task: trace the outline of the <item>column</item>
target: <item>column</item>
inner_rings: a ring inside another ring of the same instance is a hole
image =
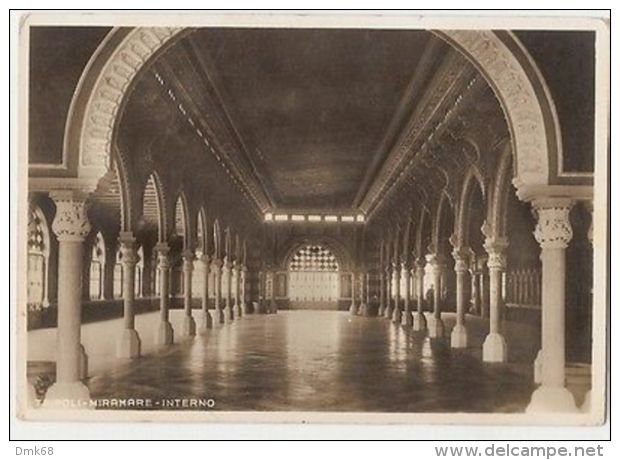
[[[386,307],[385,297],[386,297],[385,274],[382,268],[380,266],[379,273],[379,303],[377,316],[380,317],[384,316]]]
[[[416,270],[415,272],[417,287],[416,291],[417,295],[417,311],[413,318],[413,331],[426,331],[427,327],[426,318],[424,314],[424,259],[420,259],[416,261]]]
[[[369,270],[365,275],[365,287],[366,305],[366,309],[364,313],[365,316],[370,316],[371,312],[371,307],[370,280],[371,276]]]
[[[252,309],[249,301],[248,300],[247,292],[248,284],[248,269],[246,265],[242,265],[240,272],[241,280],[240,278],[241,299],[242,307],[243,305],[244,314],[248,314],[252,313]]]
[[[588,202],[587,207],[591,214],[591,222],[588,230],[587,237],[589,242],[592,247],[593,243],[594,218],[593,207],[593,202]],[[591,394],[592,390],[591,389],[587,391],[585,396],[584,401],[581,407],[581,411],[585,413],[589,413],[591,409]],[[594,359],[592,359],[591,374],[591,388],[595,378],[593,377],[594,371]],[[593,286],[592,286],[591,290],[592,308],[594,307]],[[594,256],[594,253],[591,254]]]
[[[209,302],[209,286],[210,264],[210,258],[208,254],[204,254],[200,259],[201,263],[203,279],[203,283],[201,291],[201,303],[202,317],[201,328],[202,332],[205,332],[213,327],[213,320],[208,310]]]
[[[258,296],[258,310],[256,313],[262,314],[266,313],[266,275],[263,269],[258,274],[259,289]]]
[[[467,266],[467,256],[468,252],[460,248],[454,248],[453,255],[455,261],[455,265],[454,269],[456,274],[456,324],[452,330],[451,335],[451,348],[467,348],[467,330],[465,324],[466,300],[466,287],[468,267]]]
[[[483,318],[487,318],[489,315],[489,291],[488,280],[487,265],[488,259],[484,258],[480,261],[482,265],[479,268],[478,281],[479,279],[479,288],[478,295],[479,293],[480,311],[480,316]]]
[[[241,280],[240,273],[240,266],[238,262],[234,260],[232,270],[232,277],[234,293],[234,306],[233,308],[234,316],[240,318],[242,315],[241,294],[240,284]]]
[[[477,315],[481,316],[480,305],[479,280],[479,272],[475,266],[470,269],[471,285],[471,304],[472,312]]]
[[[158,267],[160,274],[160,319],[156,342],[159,345],[169,345],[173,343],[174,332],[171,324],[169,320],[169,301],[170,267],[168,258],[169,250],[167,243],[159,243],[154,247],[158,254]]]
[[[508,246],[508,240],[501,238],[487,239],[484,246],[488,254],[488,259],[487,263],[489,271],[489,333],[486,338],[483,345],[483,361],[488,362],[503,362],[507,361],[507,344],[501,332],[501,311],[502,305],[501,278],[506,266],[505,250]]]
[[[134,358],[140,356],[141,346],[141,342],[138,334],[135,328],[134,306],[135,292],[135,268],[138,258],[136,248],[136,240],[131,232],[122,232],[119,237],[121,248],[123,268],[123,329],[116,346],[116,353],[118,358]]]
[[[401,323],[402,316],[402,312],[400,308],[400,277],[401,273],[399,265],[397,262],[393,263],[394,302],[394,308],[392,318],[393,323],[397,324]]]
[[[384,314],[386,318],[391,319],[393,312],[393,301],[392,297],[393,287],[393,283],[391,267],[392,266],[388,265],[385,270],[386,282],[386,306]]]
[[[224,312],[222,308],[222,262],[220,259],[214,258],[212,262],[211,269],[214,275],[214,290],[215,312],[215,321],[219,324],[225,324],[225,317]]]
[[[362,316],[367,316],[368,310],[368,304],[366,300],[367,293],[366,278],[366,273],[362,271],[358,272],[359,278],[359,296],[360,302],[358,310],[358,314]]]
[[[413,318],[411,310],[411,278],[408,266],[404,261],[401,266],[401,276],[404,277],[405,282],[404,289],[405,287],[404,298],[404,309],[402,321],[402,324],[404,327],[411,328],[413,324]]]
[[[190,249],[183,252],[183,275],[184,297],[184,312],[183,335],[187,337],[192,337],[196,335],[196,324],[192,314],[192,278],[194,254]]]
[[[566,199],[546,199],[534,201],[533,206],[539,216],[534,235],[541,247],[542,277],[542,383],[534,392],[526,412],[573,412],[577,410],[573,396],[565,386],[565,298],[566,248],[572,237],[572,230],[569,219],[569,213],[573,203]]]
[[[429,318],[427,326],[428,328],[429,337],[434,338],[441,338],[444,334],[444,326],[441,317],[441,277],[443,269],[439,256],[432,254],[427,255],[427,260],[431,266],[431,271],[433,278],[433,315]]]
[[[350,315],[355,315],[359,312],[357,312],[356,296],[357,295],[356,290],[357,281],[356,276],[356,272],[352,270],[351,275],[351,302],[349,310]]]
[[[68,191],[54,191],[49,194],[56,204],[56,213],[52,226],[58,240],[58,310],[56,348],[56,381],[47,391],[44,403],[45,407],[54,407],[61,404],[63,400],[74,400],[84,408],[88,408],[89,390],[81,381],[87,374],[87,358],[81,343],[81,310],[82,282],[81,278],[84,248],[83,243],[91,228],[87,215],[84,195],[76,192]]]
[[[232,322],[234,319],[234,312],[232,306],[232,264],[228,258],[229,257],[225,257],[222,269],[222,274],[224,282],[225,290],[225,294],[224,317],[226,322]]]

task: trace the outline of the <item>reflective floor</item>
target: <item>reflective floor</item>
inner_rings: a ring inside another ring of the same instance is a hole
[[[434,412],[517,412],[525,409],[533,389],[530,356],[539,346],[533,343],[528,350],[517,350],[524,362],[490,365],[481,362],[478,349],[484,336],[483,323],[471,322],[473,348],[460,351],[450,350],[448,340],[431,340],[383,319],[354,317],[345,312],[307,311],[281,311],[276,315],[251,315],[231,324],[217,327],[207,334],[183,341],[165,350],[155,350],[143,358],[118,364],[89,378],[88,384],[93,398],[214,398],[218,410]],[[451,319],[446,319],[446,329],[450,331]]]

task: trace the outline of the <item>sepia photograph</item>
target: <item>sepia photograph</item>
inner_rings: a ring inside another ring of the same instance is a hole
[[[610,23],[587,17],[544,17],[432,15],[289,14],[189,12],[74,12],[25,13],[19,26],[18,193],[16,339],[14,343],[17,417],[26,421],[368,423],[591,426],[605,423],[608,412],[608,300]]]

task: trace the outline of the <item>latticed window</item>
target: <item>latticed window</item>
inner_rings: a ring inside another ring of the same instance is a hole
[[[89,278],[89,295],[92,300],[97,300],[103,298],[103,277],[105,262],[105,244],[101,233],[98,233],[93,244],[91,254],[91,258]]]
[[[307,271],[330,272],[337,272],[339,268],[337,260],[331,251],[323,246],[315,245],[308,245],[299,249],[292,258],[289,267],[291,271]]]
[[[340,287],[338,261],[332,252],[326,247],[318,245],[304,245],[294,254],[289,263],[289,295],[291,300],[296,301],[317,302],[326,301],[333,302],[338,299]]]
[[[27,290],[27,300],[29,310],[42,308],[48,306],[47,291],[47,270],[49,250],[49,240],[48,236],[47,223],[43,214],[38,207],[31,207],[29,211],[28,233]]]

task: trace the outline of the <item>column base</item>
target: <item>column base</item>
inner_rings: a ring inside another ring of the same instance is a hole
[[[564,387],[552,387],[543,385],[534,391],[530,402],[525,413],[558,413],[562,412],[569,413],[576,413],[578,412],[573,395],[569,390]]]
[[[359,307],[358,314],[361,316],[369,316],[368,306],[366,303],[362,303]]]
[[[90,404],[90,396],[89,389],[80,381],[74,382],[55,382],[47,391],[42,406],[43,408],[54,409],[74,409],[78,410],[95,409]]]
[[[357,315],[357,305],[356,307],[355,303],[352,303],[349,308],[349,313],[352,315]]]
[[[413,316],[411,312],[409,311],[405,311],[401,320],[402,326],[408,328],[412,328],[413,324]]]
[[[507,362],[507,344],[503,336],[498,333],[489,333],[485,339],[483,346],[483,362]]]
[[[585,396],[585,398],[580,408],[581,412],[586,413],[590,413],[591,409],[591,390],[588,390]]]
[[[443,322],[441,318],[437,318],[432,316],[427,320],[428,336],[431,338],[443,338],[444,336],[445,330]]]
[[[174,332],[171,323],[168,321],[160,321],[157,333],[156,340],[156,344],[162,346],[168,346],[173,344]]]
[[[541,348],[538,352],[534,362],[534,381],[537,385],[542,383],[543,365],[543,355],[542,350]]]
[[[192,337],[196,335],[196,324],[194,318],[191,316],[187,316],[187,314],[184,318],[183,329],[183,336],[190,337]]]
[[[141,350],[141,342],[138,333],[135,329],[124,329],[121,334],[117,342],[116,353],[117,358],[124,359],[130,359],[139,357]]]
[[[232,306],[228,305],[224,307],[224,310],[225,322],[230,323],[234,321],[235,317],[234,312]]]
[[[395,324],[400,324],[402,319],[402,312],[399,308],[395,308],[397,309],[394,309],[392,317],[392,322]]]
[[[451,335],[451,348],[467,348],[467,343],[468,339],[466,326],[463,324],[456,324],[452,330]]]
[[[204,331],[208,330],[213,328],[213,320],[211,314],[207,311],[203,313],[203,314],[201,322],[201,330]]]
[[[215,313],[217,320],[218,324],[224,324],[226,321],[226,319],[224,311],[220,308],[217,308]]]
[[[243,313],[241,306],[242,305],[236,304],[233,307],[233,312],[234,316],[238,318],[242,317]]]
[[[417,313],[413,315],[413,331],[419,332],[423,332],[427,330],[427,323],[425,315],[421,312],[415,312]]]
[[[88,377],[88,356],[83,345],[81,343],[79,346],[79,377],[81,381]]]
[[[384,311],[384,317],[387,319],[391,319],[393,314],[393,310],[391,306],[387,306]]]

